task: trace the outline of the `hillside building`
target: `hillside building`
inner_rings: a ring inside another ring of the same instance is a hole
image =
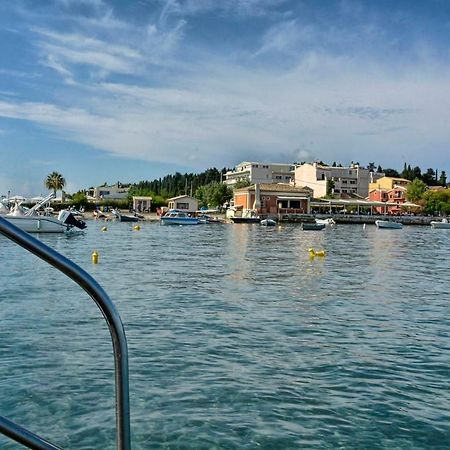
[[[292,181],[294,177],[294,172],[295,166],[292,164],[270,163],[249,162],[243,162],[239,164],[231,171],[226,172],[225,177],[225,183],[232,186],[239,181],[247,181],[252,184],[259,183],[288,183]]]
[[[336,167],[318,164],[319,163],[305,163],[295,167],[295,185],[306,186],[313,190],[315,198],[320,198],[327,195],[327,190],[328,182],[332,182],[331,194],[335,197],[339,197],[343,194],[350,194],[359,196],[363,198],[367,197],[369,190],[369,182],[375,179],[378,175],[382,176],[384,174],[379,174],[369,171],[369,169],[363,168],[357,164],[352,165],[349,167]]]

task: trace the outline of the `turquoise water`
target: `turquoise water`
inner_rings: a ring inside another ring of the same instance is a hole
[[[300,448],[411,449],[450,448],[450,314],[449,301],[450,231],[410,226],[399,230],[378,230],[373,226],[339,225],[323,232],[307,232],[294,225],[271,228],[249,225],[161,226],[149,223],[136,232],[126,223],[109,223],[107,233],[99,231],[104,224],[90,222],[87,232],[71,236],[44,235],[39,238],[86,269],[106,289],[122,315],[129,343],[133,449],[296,449]],[[111,449],[115,447],[113,360],[108,329],[94,303],[72,282],[20,248],[0,236],[1,269],[0,274],[0,413],[68,449]],[[327,249],[328,257],[309,260],[307,248]],[[95,248],[100,254],[100,264],[93,267],[89,257]],[[0,438],[0,449],[19,448],[5,438]]]

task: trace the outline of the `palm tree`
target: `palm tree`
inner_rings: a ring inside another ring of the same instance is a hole
[[[65,187],[66,182],[63,176],[59,173],[55,171],[50,174],[49,174],[45,180],[45,187],[48,189],[52,189],[55,196],[56,198],[56,194],[57,190],[61,190]]]

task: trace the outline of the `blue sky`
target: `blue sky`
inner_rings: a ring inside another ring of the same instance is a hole
[[[69,192],[106,182],[150,180],[177,171],[198,172],[210,167],[231,167],[242,161],[287,162],[319,159],[328,162],[375,164],[401,169],[405,161],[424,169],[431,167],[450,172],[448,160],[450,141],[450,2],[446,0],[398,0],[394,1],[318,0],[19,0],[0,2],[0,194],[38,195],[44,193],[43,180],[53,169],[64,174]]]

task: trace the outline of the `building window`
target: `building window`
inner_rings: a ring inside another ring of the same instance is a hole
[[[301,207],[301,201],[299,200],[291,200],[290,203],[290,207],[296,209],[300,209]]]
[[[188,210],[189,208],[189,203],[187,203],[177,202],[176,204],[176,208],[179,209],[183,209]]]

